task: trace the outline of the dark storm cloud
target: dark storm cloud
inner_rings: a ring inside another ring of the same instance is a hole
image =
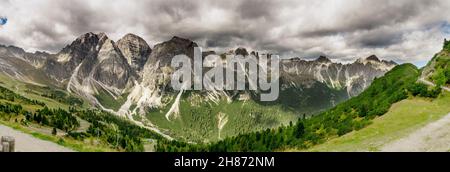
[[[4,45],[11,45],[15,42],[11,40],[12,39],[0,37],[0,43]]]
[[[243,37],[242,35],[238,33],[229,32],[227,33],[216,34],[212,36],[201,36],[200,34],[198,38],[197,36],[197,40],[205,39],[206,43],[206,45],[204,46],[211,47],[228,47],[233,46],[234,40],[238,39],[242,39]]]
[[[340,15],[333,16],[336,23],[330,26],[315,28],[313,30],[301,32],[301,35],[307,37],[326,36],[343,33],[354,32],[364,30],[373,30],[382,27],[400,24],[406,22],[410,19],[422,14],[428,12],[432,9],[440,6],[443,1],[435,0],[416,0],[402,1],[380,0],[372,1],[358,1],[363,3],[355,3],[355,6],[342,11]]]
[[[276,2],[271,0],[245,0],[240,3],[236,11],[238,11],[243,19],[253,19],[264,18],[269,20],[274,18],[273,17],[274,13],[276,13],[277,8],[272,8],[277,6]]]
[[[364,37],[360,39],[358,39],[358,45],[360,45],[362,47],[373,47],[375,48],[380,47],[384,47],[392,45],[400,42],[401,40],[401,35],[392,35],[394,37],[391,37],[391,35],[383,35],[379,36],[372,35],[369,37]]]
[[[85,33],[89,30],[94,32],[98,32],[104,30],[109,30],[113,28],[108,29],[108,23],[113,23],[116,19],[108,16],[108,14],[98,9],[92,7],[87,4],[80,1],[61,1],[59,7],[57,7],[59,13],[63,14],[60,16],[55,16],[54,19],[63,25],[71,26],[67,28],[73,33],[77,34],[77,35]]]
[[[164,1],[160,1],[156,3],[154,2],[147,4],[150,6],[155,7],[157,7],[152,9],[158,11],[158,13],[164,13],[170,16],[175,21],[179,21],[185,18],[192,16],[198,15],[198,8],[199,8],[197,3],[192,3],[192,1],[188,0],[172,1],[174,0],[168,0]]]
[[[401,42],[403,38],[403,32],[389,29],[379,29],[375,30],[363,31],[352,34],[354,35],[349,36],[348,35],[349,39],[348,43],[359,47],[367,47],[372,48],[387,47]]]
[[[9,1],[2,0],[0,11],[6,13],[11,20],[0,32],[0,44],[14,44],[28,49],[57,51],[81,34],[88,32],[105,32],[115,41],[127,33],[134,33],[143,37],[152,45],[169,39],[173,36],[180,36],[194,40],[207,49],[227,50],[242,46],[261,51],[266,51],[292,57],[296,56],[305,57],[320,55],[326,55],[345,61],[370,54],[375,54],[404,61],[428,58],[435,49],[433,47],[441,43],[440,39],[448,35],[448,27],[442,27],[442,23],[449,23],[449,3],[445,0],[344,0],[340,1],[332,0],[315,1],[297,0],[274,1],[270,0],[238,0],[234,1],[218,0],[211,1],[189,0],[137,0],[126,1],[98,0],[94,1],[82,0],[25,0]],[[422,48],[421,52],[408,50]]]

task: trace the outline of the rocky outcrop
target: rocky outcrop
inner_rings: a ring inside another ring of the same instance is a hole
[[[241,48],[237,48],[234,52],[236,56],[237,55],[248,56],[249,54],[245,48],[239,47]]]
[[[319,58],[315,60],[315,62],[324,63],[331,63],[331,60],[325,56],[320,56]]]
[[[100,82],[108,86],[113,87],[120,89],[124,89],[129,81],[134,72],[121,52],[112,40],[107,39],[99,51],[95,67],[91,69],[92,76],[95,80]]]
[[[128,101],[120,108],[122,109],[121,113],[130,113],[128,106],[135,103],[138,107],[134,109],[134,112],[139,111],[139,113],[145,113],[145,108],[157,108],[161,106],[161,100],[164,95],[165,89],[169,88],[170,77],[174,71],[170,66],[173,57],[177,55],[184,54],[191,58],[194,56],[194,48],[199,46],[193,41],[175,36],[168,41],[155,45],[142,71],[142,82],[136,83],[128,97]]]
[[[286,60],[283,61],[282,66],[282,76],[285,82],[291,82],[300,83],[295,80],[305,80],[312,79],[324,83],[334,89],[346,89],[349,96],[355,96],[357,95],[370,85],[374,78],[382,76],[385,73],[397,65],[393,62],[381,61],[375,56],[370,56],[364,59],[360,59],[350,64],[332,63],[331,60],[324,56],[322,56],[313,61],[302,60],[298,58]]]
[[[19,59],[24,61],[28,63],[36,68],[41,68],[44,64],[46,60],[52,56],[52,55],[46,52],[37,51],[34,53],[30,53],[25,51],[21,48],[13,46],[8,46],[0,45],[0,56],[5,57],[11,57]]]
[[[103,34],[86,33],[78,38],[69,45],[68,45],[55,55],[55,58],[50,59],[49,58],[44,67],[45,72],[51,77],[58,81],[63,83],[67,81],[70,77],[76,68],[84,61],[90,62],[94,62],[96,58],[102,44],[105,38]],[[86,70],[83,76],[79,77],[85,77],[88,75]],[[91,65],[86,68],[93,66]]]
[[[40,84],[56,85],[53,80],[47,77],[41,70],[47,59],[51,58],[53,56],[45,52],[38,52],[32,53],[26,52],[21,48],[13,46],[8,46],[0,45],[0,72],[7,75],[19,80],[26,82]]]
[[[194,47],[198,47],[198,45],[193,41],[175,36],[173,38],[168,41],[155,45],[151,54],[148,61],[147,61],[146,65],[153,65],[159,62],[159,66],[166,66],[170,65],[171,61],[174,56],[182,54],[186,55],[191,58],[193,58],[194,54]]]
[[[152,51],[150,47],[145,40],[138,36],[133,34],[127,34],[117,42],[117,47],[119,48],[123,55],[126,59],[132,70],[138,72],[142,71],[143,68]]]
[[[92,104],[103,107],[99,101],[95,97],[99,95],[108,95],[115,99],[123,94],[128,88],[132,87],[135,79],[137,78],[136,71],[131,68],[130,65],[114,41],[110,40],[106,34],[102,33],[97,34],[91,33],[86,33],[78,38],[54,56],[54,57],[47,60],[43,68],[45,74],[62,84],[66,86],[66,90],[84,97],[92,102]]]

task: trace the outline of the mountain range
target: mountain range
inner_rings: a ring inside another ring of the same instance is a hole
[[[194,47],[198,47],[197,43],[184,38],[176,37],[151,47],[143,38],[133,34],[127,34],[116,42],[112,40],[104,33],[87,33],[79,37],[56,54],[41,52],[28,53],[20,47],[0,45],[0,71],[11,78],[32,84],[60,89],[86,100],[92,106],[119,116],[125,117],[141,125],[171,136],[182,137],[189,141],[189,136],[176,133],[198,133],[197,140],[201,141],[202,135],[206,135],[210,138],[219,139],[225,136],[231,136],[237,133],[278,126],[284,124],[304,114],[311,115],[334,106],[340,102],[356,96],[369,86],[375,78],[380,77],[397,65],[396,62],[381,60],[374,55],[365,58],[361,58],[350,64],[335,63],[323,55],[315,60],[305,60],[300,58],[282,59],[280,80],[281,92],[277,101],[267,103],[257,101],[258,91],[227,91],[223,90],[182,92],[174,91],[170,85],[170,78],[174,71],[170,64],[173,57],[179,54],[185,54],[189,57],[193,57]],[[215,54],[223,56],[227,54],[242,55],[260,55],[255,51],[249,52],[244,48],[238,48],[227,52],[219,53],[212,51],[203,52],[203,55]],[[248,119],[254,121],[257,125],[252,127],[250,123],[242,123],[244,117],[232,116],[238,113],[246,114]],[[271,110],[282,111],[292,114],[292,118],[281,117],[277,114],[270,114]],[[242,110],[238,112],[222,108],[232,106],[248,107],[248,111]],[[186,117],[186,113],[197,113],[204,114],[201,119]],[[205,122],[197,129],[187,129],[199,121]],[[209,134],[201,128],[209,128],[215,130]],[[203,109],[207,105],[208,109]]]

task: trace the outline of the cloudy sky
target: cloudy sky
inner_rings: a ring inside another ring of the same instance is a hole
[[[176,35],[194,40],[205,49],[223,51],[240,47],[279,54],[283,57],[292,57],[315,58],[319,55],[327,55],[334,61],[347,62],[374,54],[384,59],[396,61],[400,63],[407,62],[422,65],[441,49],[444,38],[450,38],[450,4],[447,0],[334,0],[309,1],[297,0],[293,1],[257,0],[214,0],[208,1],[180,0],[36,0],[0,0],[0,16],[8,17],[8,23],[0,28],[0,44],[15,45],[30,51],[41,50],[56,52],[82,34],[88,32],[104,32],[115,41],[127,33],[133,33],[142,37],[152,46]]]

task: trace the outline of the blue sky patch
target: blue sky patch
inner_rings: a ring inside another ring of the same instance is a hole
[[[444,22],[443,22],[441,26],[441,31],[442,29],[443,33],[448,34],[450,34],[450,23],[446,21]]]
[[[7,23],[8,19],[5,17],[0,17],[0,25],[5,25]]]

